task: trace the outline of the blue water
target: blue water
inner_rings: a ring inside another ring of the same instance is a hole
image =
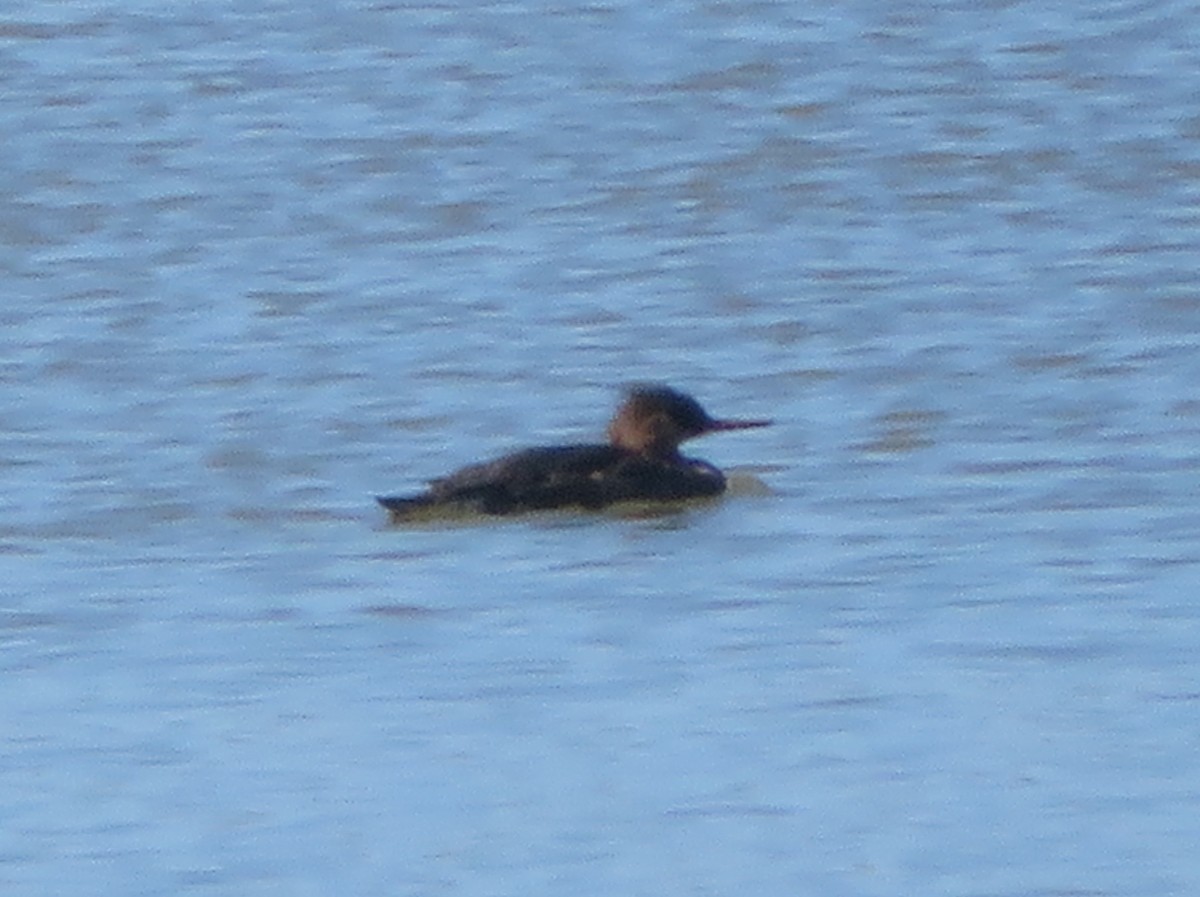
[[[0,13],[0,272],[0,670],[0,889],[20,895],[897,895],[1144,897],[1197,892],[1200,785],[1200,351],[1200,94],[1200,32],[1193,4],[705,3],[440,5],[213,3],[12,3]],[[773,429],[714,437],[694,449],[732,474],[726,499],[654,518],[620,513],[389,528],[371,499],[522,444],[595,438],[625,381],[660,380],[695,393],[714,414],[776,418]]]

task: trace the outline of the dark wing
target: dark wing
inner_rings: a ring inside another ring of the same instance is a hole
[[[431,482],[430,493],[437,502],[462,503],[485,513],[504,514],[512,511],[576,506],[598,508],[609,502],[604,485],[607,472],[620,465],[625,453],[609,445],[599,443],[528,449],[488,462],[467,467]]]
[[[597,487],[602,497],[602,505],[627,501],[678,501],[719,495],[725,490],[726,482],[720,471],[706,462],[683,458],[667,461],[628,455],[622,462],[599,478]]]

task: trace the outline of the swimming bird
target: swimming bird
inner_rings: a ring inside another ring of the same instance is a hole
[[[498,516],[536,510],[574,507],[595,510],[626,501],[671,501],[720,495],[727,488],[723,472],[705,461],[684,457],[679,450],[681,442],[710,433],[769,426],[771,420],[713,419],[693,397],[664,385],[640,385],[632,387],[607,427],[608,442],[529,448],[485,463],[471,465],[430,482],[427,491],[413,496],[378,496],[377,501],[388,510],[393,522],[400,522],[433,510],[460,510]]]

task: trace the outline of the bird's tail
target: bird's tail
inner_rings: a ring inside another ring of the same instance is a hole
[[[415,496],[377,496],[376,501],[388,511],[392,522],[400,522],[419,515],[436,504],[435,499],[429,495],[419,495]]]

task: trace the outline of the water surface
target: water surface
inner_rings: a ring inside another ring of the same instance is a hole
[[[792,2],[445,6],[349,2],[310,11],[286,3],[10,3],[0,18],[0,263],[7,295],[0,309],[0,659],[8,686],[0,694],[0,884],[16,894],[498,894],[1153,895],[1196,891],[1200,481],[1200,305],[1196,293],[1200,45],[1191,4],[1102,2],[1076,11],[1026,3],[802,4]],[[661,380],[693,392],[716,414],[775,417],[777,426],[696,445],[741,484],[725,500],[662,516],[552,514],[494,524],[388,528],[371,498],[525,443],[595,438],[624,381]]]

